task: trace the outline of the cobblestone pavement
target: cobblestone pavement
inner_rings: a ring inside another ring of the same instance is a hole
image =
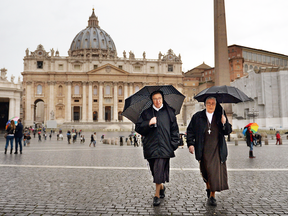
[[[205,185],[200,175],[198,164],[193,155],[188,152],[187,148],[176,150],[176,157],[171,160],[170,182],[166,184],[166,197],[161,200],[161,205],[157,207],[152,206],[154,187],[149,169],[143,155],[141,147],[105,145],[98,142],[95,148],[89,146],[89,134],[87,134],[85,144],[76,143],[68,145],[66,141],[57,141],[55,136],[50,140],[39,142],[33,138],[30,147],[24,147],[22,155],[4,154],[4,139],[0,137],[0,215],[262,215],[288,215],[288,140],[284,140],[281,146],[275,145],[275,140],[269,140],[269,144],[254,148],[255,159],[248,159],[249,150],[242,140],[237,147],[232,141],[228,143],[229,154],[227,163],[228,171],[228,177],[230,189],[216,194],[218,207],[210,207],[206,205],[206,196]]]

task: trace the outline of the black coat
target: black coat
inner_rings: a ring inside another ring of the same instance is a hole
[[[19,122],[16,127],[15,135],[14,136],[18,138],[22,138],[23,134],[23,126],[21,122]]]
[[[200,111],[193,115],[193,116],[188,127],[187,128],[187,143],[188,147],[192,145],[194,146],[195,150],[195,154],[196,160],[200,161],[202,159],[202,155],[204,146],[204,138],[205,132],[207,125],[206,109],[205,109],[201,111]],[[224,111],[224,114],[226,118],[226,122],[223,127],[223,125],[221,122],[222,111],[222,107],[217,103],[217,106],[215,110],[214,115],[216,115],[216,121],[219,128],[218,143],[219,147],[219,151],[221,162],[225,162],[227,159],[228,153],[227,146],[224,135],[228,135],[232,132],[232,128]]]
[[[175,157],[174,151],[178,148],[180,140],[179,137],[179,130],[177,122],[176,117],[172,108],[171,109],[168,105],[164,105],[163,108],[158,111],[154,110],[152,106],[144,111],[142,113],[140,117],[136,123],[135,128],[136,131],[143,136],[143,150],[145,159],[162,158],[168,158]],[[149,121],[155,116],[157,119],[157,127],[154,127],[154,125],[149,126]]]

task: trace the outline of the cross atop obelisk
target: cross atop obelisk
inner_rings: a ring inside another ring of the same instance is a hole
[[[226,28],[225,7],[224,0],[214,0],[214,35],[215,57],[215,85],[217,86],[228,85],[230,86],[230,79],[229,66],[228,57],[227,36]]]

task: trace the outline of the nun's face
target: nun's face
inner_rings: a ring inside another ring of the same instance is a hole
[[[216,105],[216,100],[211,98],[207,100],[206,101],[206,109],[208,113],[213,113],[215,111]]]
[[[155,94],[152,96],[152,100],[154,105],[156,108],[160,108],[163,103],[163,99],[161,94],[160,93],[156,93],[158,94]]]

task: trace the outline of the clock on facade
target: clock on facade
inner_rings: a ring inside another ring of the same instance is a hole
[[[38,55],[41,56],[42,56],[43,52],[42,51],[38,51]]]
[[[172,60],[173,58],[173,56],[172,55],[168,55],[168,60]]]

